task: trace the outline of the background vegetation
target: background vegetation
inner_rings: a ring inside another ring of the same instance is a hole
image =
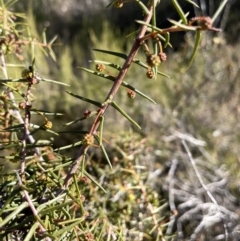
[[[48,41],[58,35],[52,47],[56,57],[56,61],[45,55],[41,48],[34,48],[35,67],[41,76],[68,84],[69,87],[43,82],[31,91],[37,98],[33,100],[34,108],[64,115],[49,116],[55,132],[69,132],[54,136],[46,132],[39,132],[35,134],[37,140],[52,138],[52,147],[43,147],[46,162],[43,166],[55,171],[47,175],[38,164],[31,165],[34,159],[29,159],[26,171],[32,181],[27,183],[27,189],[39,190],[31,198],[38,197],[39,212],[49,230],[54,226],[53,236],[57,235],[60,240],[70,240],[77,232],[79,240],[224,240],[238,240],[240,208],[239,204],[240,126],[239,122],[240,110],[240,72],[239,68],[240,56],[238,37],[239,24],[236,20],[239,1],[230,1],[231,13],[224,12],[217,22],[217,27],[224,27],[225,32],[218,34],[205,32],[195,59],[190,68],[185,71],[194,45],[194,38],[191,33],[176,35],[172,40],[173,49],[169,49],[167,61],[162,63],[159,70],[172,78],[160,76],[155,80],[147,79],[145,70],[136,65],[132,65],[128,74],[124,80],[153,98],[157,104],[152,104],[137,96],[132,100],[128,98],[126,89],[120,89],[115,100],[143,128],[139,131],[114,110],[109,110],[105,121],[104,132],[105,146],[113,167],[111,170],[100,148],[92,148],[86,159],[86,173],[75,181],[75,185],[71,186],[70,193],[76,193],[76,197],[62,196],[59,200],[56,193],[49,191],[56,189],[53,180],[61,181],[71,161],[78,149],[77,147],[56,152],[52,155],[52,150],[74,143],[83,137],[79,130],[88,130],[92,122],[88,119],[70,126],[63,125],[82,116],[87,109],[94,110],[92,106],[68,95],[67,91],[101,102],[113,84],[82,71],[77,66],[94,69],[96,65],[88,60],[101,59],[121,65],[123,61],[116,57],[93,51],[94,48],[129,53],[134,36],[124,37],[135,29],[137,25],[129,25],[135,19],[141,19],[142,11],[136,7],[136,3],[129,3],[121,9],[102,10],[107,2],[74,1],[70,2],[54,1],[18,1],[11,9],[26,13],[30,31],[36,39],[43,41],[42,32],[46,34]],[[1,212],[3,221],[22,203],[21,196],[22,188],[17,186],[16,175],[12,170],[19,167],[3,157],[17,153],[11,149],[2,154],[3,166],[0,202],[7,211]],[[0,228],[1,239],[12,236],[13,241],[18,236],[22,240],[41,240],[45,234],[32,225],[34,219],[29,209],[23,209],[9,224]],[[178,16],[171,5],[165,1],[159,8],[158,26],[165,27],[165,17],[178,20]],[[201,6],[207,5],[204,15],[211,15],[218,6],[210,7],[212,2],[198,1]],[[13,63],[23,63],[27,67],[32,64],[33,53],[30,48],[23,61]],[[199,182],[191,161],[192,156],[206,186],[206,190]],[[179,1],[185,12],[191,11],[190,16],[195,16],[194,7],[185,1]],[[18,78],[23,68],[8,68],[9,76]],[[43,120],[32,114],[31,122],[41,125]],[[146,56],[140,52],[138,58],[144,62]],[[5,172],[11,172],[6,185]],[[21,219],[25,221],[23,226],[18,226]],[[14,58],[9,56],[9,63]],[[71,212],[71,223],[70,217],[66,214]],[[34,232],[31,237],[26,234]],[[215,199],[210,198],[208,191]],[[8,207],[5,200],[10,201]],[[107,190],[105,194],[101,189]],[[66,204],[63,208],[61,202]]]

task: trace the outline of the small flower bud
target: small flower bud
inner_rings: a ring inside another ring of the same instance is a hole
[[[90,179],[84,176],[82,178],[81,176],[79,180],[86,184],[90,184],[91,183]]]
[[[90,232],[86,232],[84,235],[86,241],[93,241],[95,239],[93,234]]]
[[[134,99],[136,95],[136,93],[132,90],[129,89],[127,93],[127,94],[130,99]]]
[[[147,56],[146,63],[147,61],[148,66],[153,67],[157,67],[161,62],[160,57],[158,55],[154,54],[151,54]]]
[[[100,72],[103,72],[105,69],[105,65],[103,64],[97,64],[96,66],[96,70]]]
[[[161,62],[165,62],[167,60],[167,56],[166,53],[162,53],[164,52],[160,53],[159,54],[160,60]]]
[[[212,20],[210,17],[204,17],[204,18],[201,24],[202,29],[205,30],[212,28],[213,21]]]
[[[91,113],[91,111],[89,110],[85,110],[83,114],[84,114],[85,117],[89,117]]]
[[[150,79],[154,78],[154,74],[151,68],[149,68],[146,74],[146,76]]]
[[[47,119],[44,125],[45,128],[47,129],[51,129],[52,127],[52,122],[48,120]]]
[[[83,142],[84,144],[89,146],[94,144],[94,136],[90,134],[86,134],[84,137]]]
[[[26,109],[26,102],[20,102],[19,104],[19,108],[22,109]]]

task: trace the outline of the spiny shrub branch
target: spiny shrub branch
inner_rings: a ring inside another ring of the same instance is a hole
[[[128,56],[124,64],[115,80],[115,82],[105,100],[105,104],[99,110],[96,118],[91,128],[90,135],[93,135],[96,131],[100,123],[100,117],[104,115],[112,100],[114,96],[117,92],[122,83],[127,72],[133,60],[136,55],[140,45],[140,38],[144,36],[146,31],[147,31],[147,27],[146,26],[142,26],[138,35]],[[69,185],[69,181],[73,174],[76,172],[80,165],[83,157],[83,152],[84,154],[89,146],[90,145],[85,145],[83,146],[82,146],[78,153],[76,158],[76,162],[71,168],[66,178],[64,183],[66,187]],[[148,15],[145,17],[144,22],[148,23],[151,21],[152,15],[152,6],[149,8]]]
[[[156,27],[156,14],[155,10],[157,1],[153,1],[148,8],[144,7],[143,9],[146,15],[145,20],[136,22],[142,25],[132,47],[130,53],[126,57],[122,54],[115,53],[116,56],[122,56],[127,59],[119,70],[119,74],[113,78],[114,83],[104,102],[98,112],[89,133],[90,136],[94,135],[99,126],[100,118],[104,116],[109,106],[113,103],[113,99],[119,88],[123,83],[124,78],[130,66],[134,61],[134,59],[140,46],[142,46],[146,56],[146,60],[148,68],[147,77],[155,79],[158,72],[157,68],[160,63],[166,61],[166,55],[163,51],[162,45],[160,39],[165,41],[164,45],[166,48],[169,44],[169,33],[183,31],[196,31],[196,40],[193,53],[191,55],[188,67],[190,66],[194,58],[201,39],[201,31],[209,30],[214,31],[220,31],[220,29],[214,28],[212,19],[209,17],[196,17],[187,21],[186,17],[177,1],[173,0],[173,4],[180,16],[183,23],[169,20],[173,25],[172,27],[165,29],[160,29]],[[91,144],[89,145],[82,145],[76,157],[76,160],[69,171],[64,183],[65,188],[68,187],[70,179],[80,166],[84,155]],[[145,41],[149,39],[152,40],[154,44],[154,54],[151,54]],[[121,8],[125,2],[120,0],[118,0],[113,2],[108,6],[113,5],[116,7]],[[97,65],[97,71],[102,72],[106,68],[102,65]],[[128,118],[133,124],[138,125],[130,118]],[[226,3],[223,2],[220,6],[221,9]],[[112,78],[112,76],[102,76],[105,78]],[[151,33],[145,34],[148,30],[149,27]],[[137,2],[142,7],[144,6],[138,1]],[[192,25],[197,22],[197,27]],[[89,72],[95,73],[89,70],[83,69]],[[129,95],[133,94],[135,92],[129,92]],[[166,38],[161,35],[167,34]],[[149,24],[151,20],[153,24]],[[99,76],[101,73],[97,73]]]

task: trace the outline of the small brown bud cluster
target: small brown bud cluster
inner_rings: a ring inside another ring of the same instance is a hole
[[[147,54],[147,57],[146,61],[148,65],[148,66],[153,67],[157,67],[161,62],[159,55],[153,54],[149,54],[148,56]]]
[[[190,26],[194,24],[196,22],[198,22],[199,26],[200,29],[203,30],[207,30],[212,28],[213,21],[212,20],[210,17],[202,16],[198,17],[195,17],[191,19],[190,18],[189,24]]]
[[[37,73],[35,73],[33,74],[32,68],[30,65],[29,69],[24,69],[21,74],[23,79],[25,79],[30,83],[34,85],[39,83],[40,82],[38,78],[37,77]]]
[[[84,235],[85,240],[88,241],[94,241],[94,235],[91,233],[90,232],[86,232]]]
[[[201,25],[202,29],[206,30],[204,29],[208,30],[206,29],[211,29],[212,27],[213,22],[211,18],[210,17],[206,17],[205,16],[204,21],[202,21]]]
[[[22,55],[22,44],[20,43],[18,38],[15,33],[10,33],[5,36],[5,37],[0,40],[0,45],[6,46],[5,47],[5,52],[7,53],[11,53],[13,52],[19,60],[23,60],[25,58]]]
[[[155,77],[155,75],[153,71],[153,68],[158,66],[161,62],[163,62],[167,60],[167,56],[166,53],[161,52],[157,55],[158,54],[147,54],[146,60],[148,67],[147,73],[146,74],[147,78],[151,79]]]
[[[146,75],[149,79],[153,79],[154,78],[154,74],[151,68],[148,68]]]
[[[79,180],[86,184],[90,184],[91,183],[90,179],[84,176],[82,178],[81,176]]]
[[[160,52],[162,53],[159,53],[160,60],[161,62],[165,62],[167,60],[167,56],[166,53]]]
[[[148,65],[148,66],[152,67],[156,67],[162,62],[166,61],[167,57],[166,53],[160,52],[162,53],[157,54],[159,55],[153,54],[151,54],[147,55],[147,57],[146,61]]]
[[[96,70],[100,72],[103,72],[105,69],[105,65],[103,64],[97,64],[96,66]]]
[[[89,110],[85,110],[84,113],[83,113],[85,117],[89,117],[91,115],[91,111]]]
[[[23,101],[19,103],[19,108],[23,110],[26,109],[27,104],[25,104],[27,103]]]
[[[195,23],[197,22],[197,29],[200,30],[210,30],[218,32],[221,32],[221,29],[215,28],[211,25],[213,25],[213,21],[210,17],[206,16],[198,16],[200,17],[195,17],[189,20],[189,24],[187,25],[191,26]]]
[[[86,134],[84,137],[83,142],[85,145],[89,146],[94,144],[94,136],[90,134]]]
[[[129,89],[127,93],[127,94],[130,99],[134,99],[136,95],[136,92],[132,90]]]

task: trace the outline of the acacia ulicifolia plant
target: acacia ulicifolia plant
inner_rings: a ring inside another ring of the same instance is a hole
[[[125,82],[124,79],[130,67],[134,63],[146,69],[147,78],[157,78],[158,74],[168,77],[167,75],[158,71],[158,66],[168,59],[163,49],[171,45],[169,41],[171,33],[179,31],[196,31],[196,42],[191,59],[192,60],[199,43],[201,32],[206,30],[219,31],[212,26],[217,14],[211,19],[207,17],[195,18],[188,21],[180,6],[176,0],[171,1],[180,17],[180,22],[169,20],[172,26],[166,29],[159,29],[156,25],[156,8],[161,6],[161,2],[152,0],[146,5],[139,0],[132,0],[141,8],[144,14],[144,21],[137,21],[140,26],[136,37],[128,54],[112,52],[108,50],[95,50],[107,54],[113,55],[126,60],[122,66],[117,64],[99,60],[94,60],[97,65],[95,70],[79,68],[96,76],[104,78],[114,83],[102,103],[68,92],[72,96],[96,106],[95,111],[86,110],[80,118],[65,125],[69,125],[75,123],[80,120],[94,118],[89,131],[85,132],[83,139],[71,145],[54,150],[50,149],[50,156],[47,148],[51,147],[50,141],[40,143],[34,139],[34,132],[41,130],[50,132],[52,124],[47,118],[47,114],[58,114],[47,111],[41,111],[34,109],[32,105],[31,94],[33,88],[38,86],[45,81],[55,84],[64,84],[39,77],[35,71],[34,56],[30,67],[23,70],[22,75],[19,79],[12,79],[8,77],[8,69],[4,59],[11,52],[18,58],[23,59],[22,46],[30,47],[34,46],[43,47],[54,57],[51,47],[55,39],[48,42],[44,37],[42,42],[31,36],[24,37],[22,30],[16,27],[15,19],[22,17],[9,11],[1,1],[0,35],[0,60],[4,79],[0,80],[4,86],[1,96],[2,105],[1,110],[1,127],[3,140],[0,146],[1,150],[16,150],[4,159],[18,161],[20,165],[20,171],[13,172],[10,176],[2,177],[0,197],[6,194],[4,202],[0,202],[1,207],[0,212],[3,221],[0,224],[0,239],[9,240],[9,236],[19,231],[25,235],[26,240],[30,240],[33,236],[37,239],[56,240],[61,236],[69,234],[73,237],[85,234],[85,239],[93,236],[87,232],[88,226],[84,222],[88,216],[83,207],[84,198],[79,189],[79,180],[89,185],[86,178],[90,179],[99,187],[104,190],[99,183],[94,180],[85,169],[85,159],[90,147],[99,146],[111,168],[112,165],[103,145],[104,139],[103,134],[104,118],[110,105],[117,110],[135,126],[141,128],[113,99],[121,86],[126,87],[128,97],[134,100],[136,93],[155,104],[154,100],[131,85]],[[79,145],[80,146],[75,159],[68,159],[60,155],[57,151]],[[31,123],[31,116],[34,112],[45,119],[40,127]],[[131,0],[114,0],[108,5],[123,9]],[[138,60],[136,56],[139,49],[142,49],[146,57],[145,62]],[[118,75],[114,75],[109,71],[108,67],[118,70]],[[26,207],[30,207],[31,215],[25,213]],[[153,213],[155,227],[159,226]],[[15,96],[21,96],[21,101],[17,101]],[[153,42],[153,50],[148,46]],[[223,1],[219,9],[227,2]],[[10,0],[7,7],[11,6]],[[77,170],[82,170],[79,175]],[[20,138],[17,133],[21,134]]]
[[[72,165],[64,181],[64,189],[69,186],[71,178],[77,171],[79,167],[84,161],[88,149],[93,143],[94,137],[102,149],[104,149],[102,142],[102,129],[104,117],[110,105],[116,109],[131,122],[135,125],[140,128],[138,124],[121,109],[114,101],[114,97],[121,86],[127,87],[129,89],[127,93],[129,97],[133,99],[136,93],[153,102],[155,101],[124,81],[124,78],[128,71],[131,64],[135,63],[147,69],[146,76],[151,79],[156,78],[158,74],[168,77],[169,76],[158,71],[158,66],[167,60],[167,56],[163,49],[167,47],[171,47],[170,40],[170,34],[175,32],[184,31],[191,31],[196,32],[196,39],[194,48],[189,62],[189,66],[193,60],[201,38],[201,32],[206,30],[215,31],[221,31],[213,26],[214,21],[227,1],[223,1],[215,15],[211,18],[207,16],[197,17],[188,20],[187,17],[176,0],[171,1],[180,17],[180,21],[168,20],[172,25],[171,27],[164,29],[159,29],[156,25],[156,8],[161,5],[161,1],[155,0],[149,1],[147,5],[138,0],[116,0],[111,2],[108,6],[119,8],[122,8],[130,2],[136,2],[142,10],[145,16],[143,21],[135,21],[140,24],[140,28],[129,53],[127,54],[119,53],[103,50],[96,49],[96,50],[106,54],[114,55],[125,59],[124,65],[120,66],[114,63],[107,63],[103,61],[96,60],[97,66],[95,71],[81,67],[81,69],[97,76],[113,81],[113,86],[107,95],[105,100],[102,104],[71,93],[71,95],[98,106],[98,108],[95,112],[96,116],[90,129],[89,133],[85,135],[82,144]],[[140,47],[142,48],[146,58],[146,63],[143,62],[135,58]],[[105,65],[116,69],[119,71],[116,77],[110,74]],[[153,50],[151,53],[149,45],[152,41],[153,45]],[[193,2],[189,1],[190,4],[197,5]],[[91,139],[91,143],[87,140]],[[87,117],[94,115],[90,114]],[[100,130],[98,130],[100,125]]]

